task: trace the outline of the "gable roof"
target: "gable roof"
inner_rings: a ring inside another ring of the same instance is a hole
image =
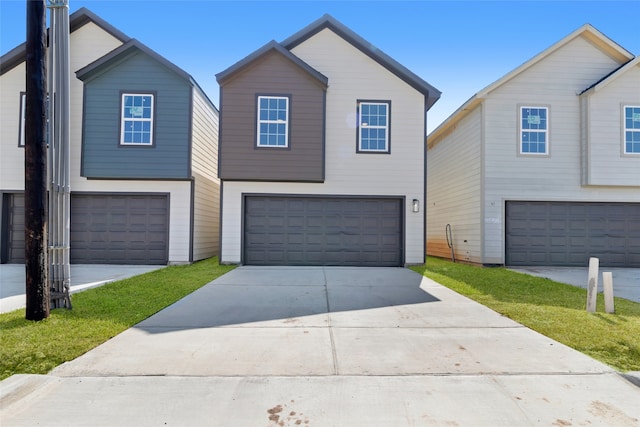
[[[329,29],[401,79],[425,96],[425,106],[426,110],[430,109],[433,104],[440,98],[441,92],[437,89],[415,74],[385,53],[378,49],[372,44],[357,34],[329,14],[326,14],[317,20],[280,43],[287,49],[291,50],[316,34],[325,29]]]
[[[86,8],[82,7],[69,16],[69,29],[71,34],[88,23],[92,22],[100,27],[105,31],[124,43],[131,38],[102,19]],[[26,60],[26,41],[0,57],[0,76],[14,68]]]
[[[460,107],[433,131],[428,137],[428,141],[438,137],[447,131],[450,127],[454,125],[493,91],[504,84],[543,60],[556,51],[578,37],[582,37],[588,41],[615,60],[622,64],[629,63],[635,56],[589,24],[585,24],[562,39],[540,53],[475,94]]]
[[[630,61],[614,70],[610,73],[580,93],[582,95],[588,92],[595,92],[601,89],[631,69],[636,66],[640,66],[640,57],[637,57],[631,61]]]
[[[142,52],[172,71],[184,79],[193,82],[192,77],[183,70],[137,40],[133,38],[129,41],[84,67],[76,71],[76,76],[83,81],[89,80],[99,72],[115,62],[137,51]]]
[[[293,54],[275,41],[271,41],[251,54],[220,73],[216,74],[216,78],[219,84],[222,85],[231,77],[241,70],[245,68],[258,59],[271,52],[276,52],[280,54],[307,73],[313,78],[326,88],[328,84],[328,78],[313,68],[308,64]]]

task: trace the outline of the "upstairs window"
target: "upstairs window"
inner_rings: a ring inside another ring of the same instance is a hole
[[[145,146],[153,145],[154,113],[154,94],[141,94],[123,93],[121,107],[121,130],[120,145]]]
[[[640,154],[640,106],[624,106],[624,154]]]
[[[386,153],[390,153],[390,101],[358,101],[357,114],[358,119],[357,126],[357,152]]]
[[[548,107],[537,107],[521,106],[519,115],[520,121],[520,132],[519,150],[520,154],[535,155],[549,155],[548,120]]]
[[[258,120],[257,127],[257,147],[266,147],[285,148],[289,147],[289,98],[285,96],[258,96],[258,107],[257,116]]]
[[[21,91],[20,96],[20,111],[19,130],[18,147],[25,147],[25,134],[26,112],[26,93]]]

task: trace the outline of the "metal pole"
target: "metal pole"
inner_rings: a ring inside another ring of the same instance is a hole
[[[51,24],[50,63],[50,98],[51,102],[50,121],[50,201],[51,205],[50,223],[53,230],[49,244],[51,260],[51,296],[54,307],[72,308],[69,295],[70,281],[69,247],[70,241],[70,175],[69,170],[70,154],[70,78],[69,37],[69,17],[67,0],[49,0]]]

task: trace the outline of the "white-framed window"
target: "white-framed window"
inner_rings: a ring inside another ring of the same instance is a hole
[[[257,100],[257,139],[256,143],[257,147],[289,148],[289,108],[290,100],[288,96],[282,96],[260,95]]]
[[[624,145],[624,154],[640,154],[640,106],[629,106],[625,105],[623,109],[624,111],[623,123]]]
[[[390,153],[390,101],[373,101],[359,100],[357,106],[357,152],[386,153]]]
[[[25,134],[26,112],[26,93],[21,91],[20,96],[20,113],[19,126],[19,130],[18,147],[25,147]]]
[[[519,109],[519,153],[529,155],[549,155],[549,108],[538,106],[521,106]]]
[[[153,145],[154,113],[154,94],[148,93],[123,93],[121,101],[121,126],[120,145],[146,146]]]

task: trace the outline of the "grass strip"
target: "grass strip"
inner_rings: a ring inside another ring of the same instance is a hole
[[[620,371],[640,371],[640,304],[621,298],[615,298],[615,314],[605,314],[603,294],[598,294],[597,313],[586,313],[586,290],[570,285],[501,268],[487,268],[450,262],[442,259],[429,257],[426,264],[412,267],[413,270],[514,320],[542,334],[588,355]]]
[[[0,380],[19,373],[44,374],[64,362],[75,358],[161,310],[234,268],[229,265],[219,265],[217,257],[187,265],[171,266],[71,295],[73,310],[53,309],[49,318],[39,322],[24,320],[24,309],[0,314]]]

